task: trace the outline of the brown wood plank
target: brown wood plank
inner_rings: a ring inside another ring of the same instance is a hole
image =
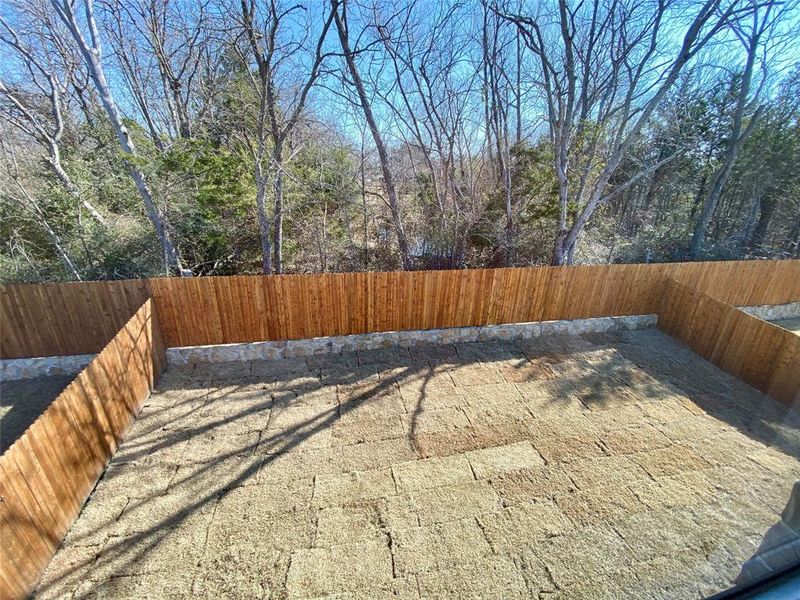
[[[670,277],[733,306],[800,301],[800,260],[682,263],[652,265],[607,265],[439,271],[229,277],[157,278],[146,280],[3,286],[0,290],[0,310],[4,325],[0,333],[0,356],[10,358],[98,352],[148,295],[152,295],[166,345],[177,346],[287,339],[325,335],[342,335],[372,331],[458,326],[648,313],[658,309],[662,277]]]
[[[663,297],[660,305],[658,327],[670,335],[682,341],[695,352],[752,386],[780,401],[791,405],[800,394],[800,337],[777,326],[752,316],[731,305],[677,281],[669,279],[663,287]],[[720,280],[714,281],[708,276],[709,266],[704,266],[699,272],[703,285],[719,292]]]
[[[24,434],[0,457],[0,517],[2,521],[3,571],[4,597],[23,598],[29,593],[69,527],[106,464],[138,412],[165,363],[164,347],[153,313],[152,300],[147,300],[84,370],[53,402]],[[116,318],[125,305],[118,296],[108,314]]]

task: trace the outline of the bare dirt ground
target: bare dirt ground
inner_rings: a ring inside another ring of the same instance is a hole
[[[0,454],[12,445],[73,379],[75,375],[44,377],[13,381],[0,381]]]
[[[764,537],[778,521],[800,469],[800,417],[729,376],[654,329],[621,334],[378,351],[280,361],[217,365],[167,371],[43,578],[36,594],[43,598],[321,598],[332,599],[431,598],[698,598],[726,588],[739,576],[742,564],[768,544]]]
[[[773,321],[773,323],[800,335],[800,317],[795,318],[780,319]]]

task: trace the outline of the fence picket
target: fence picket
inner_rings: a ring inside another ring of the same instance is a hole
[[[1,598],[24,598],[29,593],[79,511],[86,498],[165,366],[165,348],[153,316],[153,302],[147,299],[94,359],[0,458],[0,509],[2,580]],[[106,318],[114,318],[122,303],[112,303]]]

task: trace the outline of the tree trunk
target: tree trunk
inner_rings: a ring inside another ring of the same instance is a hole
[[[12,176],[12,178],[17,184],[27,201],[22,205],[31,213],[33,217],[45,231],[54,247],[58,256],[66,269],[77,281],[81,281],[82,279],[73,261],[64,248],[61,241],[60,237],[51,226],[47,220],[43,212],[33,197],[27,191],[23,186],[17,177]]]
[[[784,246],[784,250],[791,256],[795,258],[800,257],[800,219],[797,219],[788,237]]]
[[[91,48],[80,31],[72,5],[51,0],[52,5],[70,32],[85,60],[93,82],[123,151],[132,156],[137,157],[136,147],[123,121],[113,97],[102,66],[100,42],[90,0],[86,0],[86,13],[87,24],[90,30],[92,43]],[[143,173],[133,161],[128,161],[128,170],[144,203],[147,216],[153,225],[162,248],[165,266],[175,265],[179,274],[185,274],[178,255],[173,245],[163,218],[155,203]]]
[[[513,266],[516,258],[516,244],[515,237],[511,185],[511,180],[510,167],[506,164],[503,169],[503,183],[505,200],[506,218],[505,237],[506,235],[506,266]]]
[[[38,206],[28,207],[49,237],[60,259],[69,273],[78,281],[82,280],[77,268],[71,258],[63,247],[60,237],[51,226]]]
[[[567,248],[564,244],[569,231],[567,227],[568,193],[568,181],[566,167],[567,163],[565,158],[563,161],[556,159],[555,169],[558,181],[559,203],[559,211],[556,236],[554,244],[554,250],[552,260],[552,265],[559,266],[565,264],[567,257]]]
[[[567,250],[564,245],[564,243],[566,236],[566,232],[559,232],[556,237],[554,244],[553,254],[551,262],[552,266],[561,266],[566,264],[567,258]]]
[[[360,179],[361,197],[363,209],[363,224],[364,246],[364,267],[365,271],[369,271],[369,244],[368,239],[369,235],[368,222],[368,212],[366,188],[366,155],[365,150],[364,135],[362,130],[361,140],[360,167]]]
[[[377,149],[389,205],[403,265],[404,270],[411,270],[413,266],[409,247],[401,217],[393,174],[390,166],[388,154],[370,105],[370,101],[366,93],[365,88],[356,64],[354,56],[349,44],[347,29],[338,10],[340,0],[331,0],[332,9],[337,30],[345,60],[359,98],[360,104]],[[345,5],[342,1],[342,8],[345,9]]]
[[[768,230],[769,224],[774,213],[777,203],[775,198],[767,196],[761,200],[759,208],[759,217],[755,227],[748,241],[747,246],[748,250],[753,251],[762,245],[766,239]]]
[[[83,206],[92,217],[96,221],[102,225],[106,224],[105,219],[93,205],[82,197],[77,187],[63,168],[60,161],[60,153],[58,147],[54,144],[50,144],[50,159],[47,161],[55,174],[70,194]]]
[[[81,281],[82,279],[74,263],[62,246],[60,238],[46,221],[42,217],[41,223],[51,240],[59,256],[67,269],[77,281]]]
[[[742,132],[744,113],[748,100],[758,45],[758,36],[749,39],[748,56],[743,75],[733,119],[731,135],[723,162],[714,175],[709,193],[705,199],[699,218],[695,225],[689,249],[689,257],[696,260],[702,253],[707,230],[718,204],[724,187],[734,166],[740,148],[752,132],[763,108],[758,107]]]
[[[274,241],[273,245],[274,255],[274,270],[277,275],[283,273],[282,256],[282,245],[283,233],[282,229],[283,221],[283,171],[280,165],[276,171],[273,184],[274,190],[275,209],[274,222]]]
[[[278,141],[273,150],[273,165],[275,172],[273,183],[274,201],[274,241],[273,245],[274,257],[274,273],[279,274],[283,273],[282,256],[283,222],[283,162],[282,143]]]
[[[256,198],[257,212],[259,224],[262,256],[262,268],[263,274],[268,275],[272,273],[272,266],[271,261],[272,257],[271,240],[271,227],[266,208],[266,191],[267,181],[258,161],[256,161],[255,177],[256,181]]]
[[[521,70],[522,52],[521,34],[517,28],[515,37],[516,45],[516,83],[515,88],[516,104],[515,108],[516,112],[516,143],[520,144],[522,140],[522,111],[521,107],[522,99]]]

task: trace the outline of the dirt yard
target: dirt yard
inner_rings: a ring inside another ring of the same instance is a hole
[[[4,452],[36,419],[74,378],[74,375],[44,377],[13,381],[0,381],[0,453]]]
[[[800,417],[729,376],[653,329],[614,335],[544,339],[526,343],[486,343],[366,352],[291,360],[206,366],[167,372],[45,574],[36,594],[42,598],[248,598],[335,599],[700,598],[728,587],[739,577],[742,564],[770,543],[764,538],[777,522],[800,471]]]

